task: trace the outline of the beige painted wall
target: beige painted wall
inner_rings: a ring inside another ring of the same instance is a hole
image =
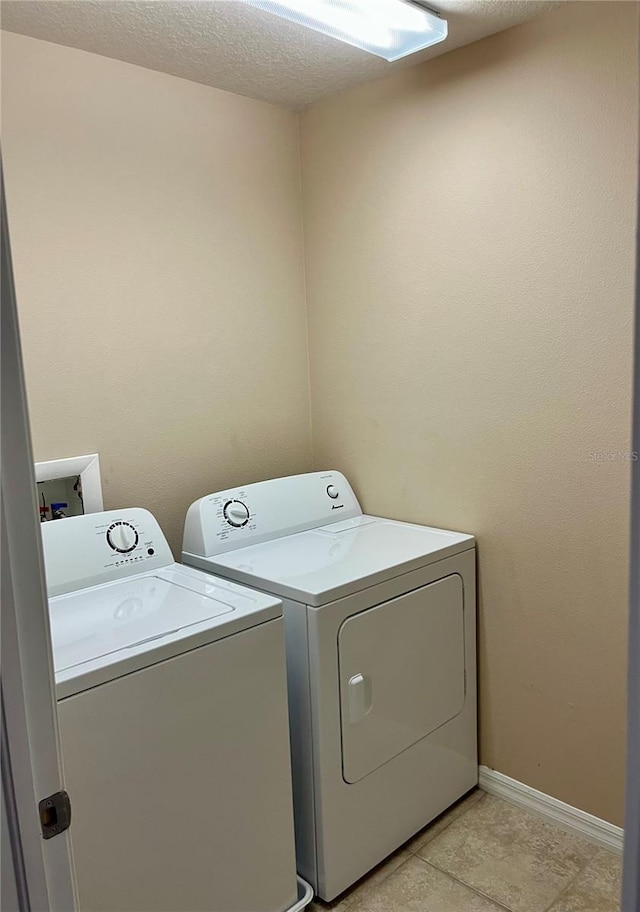
[[[268,105],[117,61],[3,32],[2,139],[11,234],[36,460],[100,452],[106,508],[135,504],[154,510],[178,555],[185,512],[192,500],[226,485],[310,469],[311,460],[297,115]]]
[[[636,3],[579,4],[318,106],[302,116],[303,187],[316,465],[345,470],[369,512],[477,532],[480,558],[481,751],[483,763],[620,824],[622,790],[628,463],[619,459],[596,461],[590,455],[623,452],[629,448],[629,403],[637,104]],[[311,468],[297,122],[292,113],[154,72],[19,36],[3,35],[3,150],[36,459],[100,451],[107,507],[138,503],[155,511],[178,550],[184,513],[192,499],[219,486]]]
[[[315,463],[346,471],[369,513],[475,532],[479,543],[480,613],[481,762],[620,825],[622,816],[626,619],[628,462],[618,459],[596,461],[590,455],[629,451],[633,245],[637,155],[638,92],[636,3],[580,3],[418,67],[319,104],[302,117],[303,188]]]

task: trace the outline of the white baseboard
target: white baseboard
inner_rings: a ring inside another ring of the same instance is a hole
[[[591,842],[613,851],[621,852],[623,844],[623,829],[563,802],[485,766],[479,766],[479,787],[490,794],[495,795],[514,805],[522,807],[565,830],[577,834]]]

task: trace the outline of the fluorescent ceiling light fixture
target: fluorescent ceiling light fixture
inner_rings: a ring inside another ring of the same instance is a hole
[[[447,35],[447,21],[412,0],[242,0],[242,2],[337,39],[390,61],[394,61],[446,39]]]

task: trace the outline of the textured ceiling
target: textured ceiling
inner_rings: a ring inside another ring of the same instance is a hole
[[[449,20],[448,40],[394,64],[246,5],[240,0],[35,0],[1,0],[1,28],[68,46],[74,47],[280,105],[299,109],[325,96],[383,76],[393,70],[410,66],[526,21],[560,4],[538,0],[435,0],[433,5]]]

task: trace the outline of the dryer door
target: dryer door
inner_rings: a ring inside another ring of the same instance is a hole
[[[465,676],[463,582],[457,573],[350,617],[339,628],[338,643],[341,709],[343,776],[346,782],[355,783],[457,715],[463,708],[465,697]]]

